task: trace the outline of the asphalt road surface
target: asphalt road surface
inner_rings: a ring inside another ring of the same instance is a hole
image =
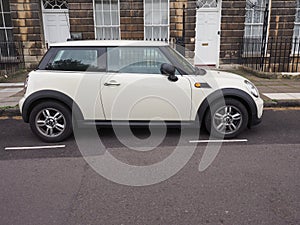
[[[137,225],[151,224],[176,225],[222,224],[235,225],[251,224],[256,225],[265,224],[276,225],[291,224],[300,225],[300,109],[265,110],[263,123],[257,127],[247,130],[236,139],[244,142],[223,143],[215,158],[207,169],[199,172],[199,163],[206,154],[210,154],[206,143],[198,143],[191,156],[181,169],[168,179],[164,179],[159,183],[146,186],[130,186],[117,183],[92,168],[91,161],[85,160],[73,137],[62,143],[57,144],[66,146],[61,148],[26,150],[4,150],[8,147],[28,147],[54,145],[41,142],[31,132],[28,124],[24,124],[19,118],[12,119],[0,118],[0,224],[7,225],[13,224],[18,225],[90,224]],[[150,134],[148,129],[133,129],[136,138],[126,132],[119,135],[133,149],[129,149],[115,136],[113,129],[99,129],[100,139],[106,151],[125,164],[131,165],[135,168],[146,167],[163,161],[173,154],[175,148],[180,146],[179,154],[183,159],[194,145],[190,140],[205,140],[209,138],[203,131],[198,138],[194,129],[168,129],[166,137],[160,142],[160,135],[149,141]],[[168,173],[167,166],[165,171],[156,170],[153,176],[162,177]],[[89,133],[85,138],[92,149],[94,144]],[[97,157],[94,152],[82,152],[92,159]],[[150,177],[137,177],[142,181],[149,181]],[[157,140],[159,145],[151,150],[143,147],[155,146]],[[121,170],[111,170],[115,174],[123,174]],[[131,182],[125,178],[120,177],[123,182]],[[163,132],[163,130],[154,130],[152,134],[156,132]]]

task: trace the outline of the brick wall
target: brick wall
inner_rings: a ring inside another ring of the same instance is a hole
[[[25,65],[27,68],[31,68],[35,67],[43,55],[45,51],[42,22],[41,5],[40,0],[10,0],[10,7],[13,25],[14,41],[22,41],[24,46],[24,53]]]
[[[183,35],[183,10],[185,6],[185,37],[184,41],[186,50],[185,52],[187,57],[192,58],[194,57],[195,41],[195,33],[196,11],[196,1],[178,0],[170,0],[170,36],[171,42],[175,42],[176,38],[181,38]]]
[[[220,59],[220,64],[233,63],[237,63],[239,57],[241,46],[241,42],[243,38],[244,34],[245,13],[246,1],[244,0],[237,0],[233,1],[227,0],[222,0],[222,11],[221,26]]]
[[[91,0],[69,0],[69,12],[70,30],[71,34],[74,33],[81,33],[82,35],[82,39],[95,39],[94,27],[93,8],[93,1]]]
[[[120,0],[120,21],[121,39],[129,39],[143,40],[144,38],[144,2],[143,0]]]
[[[273,64],[270,68],[270,73],[274,69],[276,70],[284,64],[281,62],[288,62],[288,58],[292,51],[292,39],[294,30],[294,26],[296,10],[296,0],[272,0],[270,19],[269,34],[269,38],[268,53],[274,56],[274,55],[278,56],[274,58]],[[281,42],[288,43],[281,47]]]
[[[281,36],[290,38],[293,36],[293,32],[295,19],[296,9],[295,11],[296,5],[296,0],[272,0],[271,10],[270,25],[270,30],[269,37],[274,37]]]

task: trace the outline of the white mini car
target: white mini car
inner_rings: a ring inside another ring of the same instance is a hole
[[[203,122],[208,132],[215,136],[229,138],[235,137],[246,128],[258,124],[261,120],[263,112],[263,102],[256,87],[248,80],[242,77],[231,73],[200,69],[192,65],[183,57],[166,43],[142,41],[73,41],[64,43],[52,45],[41,61],[37,69],[30,73],[25,84],[26,92],[19,104],[24,122],[30,123],[31,130],[45,142],[60,142],[71,135],[74,121],[78,124],[107,125],[113,123],[120,125],[129,123],[135,125],[147,125],[150,121],[158,125],[164,123],[169,125],[194,124],[199,121]]]

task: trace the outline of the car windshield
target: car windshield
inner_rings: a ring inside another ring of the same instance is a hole
[[[168,46],[169,47],[165,47],[166,50],[171,57],[175,59],[177,63],[176,67],[181,70],[182,70],[189,75],[202,75],[206,74],[206,71],[197,67],[193,66],[190,62],[179,53],[172,48]]]

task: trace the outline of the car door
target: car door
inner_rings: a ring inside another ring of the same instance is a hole
[[[191,88],[189,80],[184,76],[178,75],[178,81],[175,82],[169,81],[167,76],[160,73],[160,65],[163,63],[170,63],[158,47],[134,47],[124,47],[108,48],[107,53],[107,66],[108,72],[101,82],[101,97],[106,120],[131,120],[148,121],[150,120],[159,121],[163,120],[168,121],[186,121],[190,120],[191,104]]]
[[[40,70],[45,72],[45,76],[38,76],[35,82],[39,82],[37,86],[42,90],[54,90],[70,97],[80,109],[85,120],[104,120],[105,118],[99,93],[99,86],[103,77],[106,73],[106,66],[105,47],[92,47],[68,46],[66,47],[59,47],[51,48],[39,66]]]

